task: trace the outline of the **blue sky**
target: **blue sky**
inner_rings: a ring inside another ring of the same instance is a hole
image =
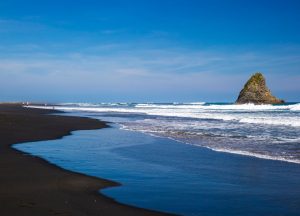
[[[71,101],[95,102],[122,101],[153,101],[157,102],[174,101],[234,101],[243,85],[250,75],[257,71],[263,72],[272,91],[276,95],[289,101],[300,101],[300,1],[212,0],[207,1],[179,0],[139,0],[99,1],[85,0],[69,1],[65,0],[23,1],[10,0],[0,2],[0,101],[48,101],[52,102]]]

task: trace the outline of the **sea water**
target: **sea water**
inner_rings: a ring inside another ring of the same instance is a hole
[[[17,145],[16,148],[29,153],[40,156],[55,164],[71,170],[120,182],[123,186],[105,189],[100,192],[123,203],[156,210],[186,215],[300,215],[300,177],[299,152],[299,121],[298,104],[294,104],[279,106],[229,105],[194,103],[192,104],[64,104],[54,108],[71,111],[70,115],[88,116],[113,122],[112,127],[99,130],[74,132],[72,136],[65,137],[61,140],[47,141]],[[256,122],[249,122],[248,119],[256,119]]]
[[[157,136],[170,138],[188,144],[209,148],[213,150],[262,158],[275,160],[279,160],[296,163],[300,163],[300,103],[280,105],[260,105],[246,104],[242,105],[228,104],[215,104],[200,102],[195,103],[146,103],[142,104],[136,103],[102,103],[98,104],[80,103],[75,104],[71,103],[65,103],[52,108],[66,111],[91,113],[98,118],[105,119],[111,117],[115,117],[112,121],[118,123],[122,129],[141,132]]]

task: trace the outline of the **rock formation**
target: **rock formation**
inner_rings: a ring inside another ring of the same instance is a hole
[[[244,86],[244,87],[240,92],[240,93],[236,102],[238,104],[250,103],[257,104],[280,104],[284,103],[284,101],[273,96],[268,88],[267,89],[266,82],[264,76],[260,73],[255,73],[247,82]]]

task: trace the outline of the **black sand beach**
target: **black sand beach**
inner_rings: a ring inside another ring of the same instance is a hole
[[[59,215],[165,215],[162,213],[136,208],[120,204],[111,199],[99,194],[97,190],[107,187],[119,185],[117,183],[103,179],[99,179],[68,171],[51,164],[40,158],[28,155],[11,148],[11,144],[53,139],[58,139],[65,135],[69,135],[71,131],[79,130],[98,129],[106,127],[105,123],[94,119],[51,115],[46,115],[54,112],[50,110],[28,109],[18,104],[0,104],[0,165],[1,169],[0,180],[0,216],[27,215],[36,216]]]

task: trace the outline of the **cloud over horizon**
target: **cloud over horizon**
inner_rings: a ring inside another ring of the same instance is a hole
[[[152,49],[127,47],[121,51],[117,45],[107,45],[110,49],[110,54],[102,53],[99,47],[96,53],[93,49],[91,54],[88,48],[83,52],[66,53],[58,55],[37,52],[24,56],[18,50],[16,56],[4,57],[0,58],[0,80],[5,81],[1,85],[2,92],[7,88],[17,89],[22,86],[22,92],[30,94],[43,88],[44,94],[37,99],[41,100],[44,96],[55,97],[59,100],[66,99],[63,91],[76,94],[85,95],[88,99],[90,93],[95,101],[95,94],[99,94],[99,101],[106,95],[113,97],[117,100],[125,96],[134,101],[134,97],[130,98],[127,94],[136,95],[140,94],[149,95],[149,100],[155,99],[158,95],[176,99],[173,95],[178,95],[180,100],[198,98],[207,100],[209,95],[217,100],[232,101],[247,78],[256,71],[262,71],[266,76],[269,84],[275,92],[282,93],[293,91],[300,91],[299,83],[300,77],[297,73],[300,64],[298,60],[300,54],[294,53],[288,56],[284,55],[259,52],[225,52],[208,50],[168,49]],[[138,100],[144,96],[140,95]],[[63,97],[59,98],[60,93]]]

